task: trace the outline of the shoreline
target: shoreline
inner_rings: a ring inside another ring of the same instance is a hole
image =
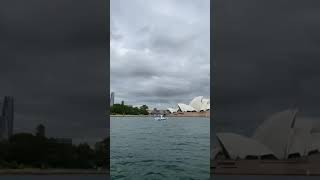
[[[109,173],[110,172],[106,169],[97,170],[83,169],[0,169],[0,176],[9,175],[108,175]]]
[[[110,117],[151,117],[153,116],[147,115],[110,115]]]
[[[284,175],[285,176],[319,176],[320,174],[319,159],[320,155],[316,155],[315,159],[303,159],[281,160],[242,160],[244,159],[238,160],[211,160],[211,174],[216,175],[261,175],[280,176]]]
[[[110,115],[110,117],[153,117],[155,116],[149,115]],[[193,115],[166,115],[166,117],[197,117],[210,118],[210,116]]]

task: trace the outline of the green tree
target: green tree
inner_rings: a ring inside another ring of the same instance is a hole
[[[36,166],[40,159],[43,159],[43,150],[41,146],[38,138],[37,138],[33,135],[29,133],[20,133],[12,136],[9,141],[10,141],[9,150],[8,160],[12,162],[14,161],[20,164],[20,163],[27,164],[31,164],[32,166]]]
[[[148,115],[149,114],[147,110],[148,110],[148,106],[146,105],[142,105],[140,108],[140,113],[146,115]]]
[[[148,106],[146,105],[144,105],[138,108],[139,107],[134,107],[122,104],[115,104],[110,108],[111,110],[111,114],[117,114],[134,115],[140,115],[138,114],[148,115],[148,110],[147,112]]]
[[[95,146],[95,158],[96,164],[98,167],[102,167],[109,168],[110,166],[110,160],[109,162],[110,156],[110,140],[109,138],[105,138],[105,139],[101,141],[96,143]]]
[[[109,167],[109,147],[109,139],[105,138],[102,142],[97,142],[95,148],[91,148],[88,144],[84,143],[77,145],[61,142],[54,138],[49,138],[43,137],[45,131],[39,130],[35,135],[28,133],[18,133],[10,137],[8,141],[4,140],[0,142],[0,168],[24,168],[28,167],[31,168],[86,168],[105,167]],[[44,128],[36,128],[40,130]]]
[[[95,153],[93,149],[91,149],[91,148],[88,144],[84,143],[78,145],[76,151],[77,157],[76,161],[79,168],[86,168],[84,169],[90,168],[94,168],[95,164]]]

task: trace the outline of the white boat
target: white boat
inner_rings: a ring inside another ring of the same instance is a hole
[[[160,115],[160,117],[155,117],[154,119],[159,121],[161,120],[165,120],[168,119],[162,116],[164,115]]]

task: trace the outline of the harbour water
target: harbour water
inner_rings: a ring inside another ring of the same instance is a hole
[[[210,163],[209,159],[210,145],[210,123],[209,118],[187,117],[170,117],[164,121],[156,121],[151,117],[111,117],[111,168],[111,174],[112,180],[129,179],[135,180],[154,179],[154,180],[161,179],[169,180],[182,179],[186,180],[190,179],[199,180],[205,180],[210,179]]]

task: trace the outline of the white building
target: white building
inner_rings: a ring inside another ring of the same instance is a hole
[[[197,96],[199,97],[195,97],[189,104],[189,105],[183,103],[179,103],[177,104],[177,108],[167,108],[171,113],[180,112],[198,112],[210,110],[210,100],[208,99],[203,98],[203,96]]]
[[[296,120],[296,116],[297,110],[288,110],[276,113],[262,123],[257,129],[251,138],[232,133],[217,133],[216,135],[219,146],[212,151],[212,157],[215,159],[247,159],[251,158],[260,159],[283,159],[294,158],[303,156],[307,156],[314,153],[320,152],[320,135],[319,128],[314,126],[313,122],[301,119]]]

